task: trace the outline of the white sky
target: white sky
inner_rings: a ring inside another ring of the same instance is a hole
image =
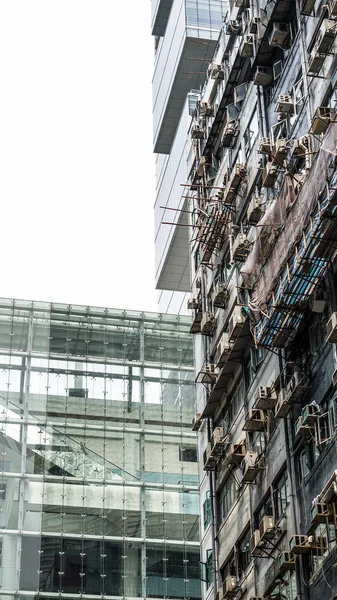
[[[1,0],[0,5],[0,211],[2,224],[0,239],[1,275],[0,296],[146,310],[157,310],[157,295],[154,289],[153,205],[154,201],[154,157],[152,150],[151,84],[153,61],[153,40],[150,34],[150,0]]]

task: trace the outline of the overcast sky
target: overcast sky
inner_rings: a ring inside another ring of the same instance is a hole
[[[153,59],[153,40],[150,35],[150,0],[0,0],[0,193],[2,226],[0,240],[1,278],[0,296],[147,310],[156,310],[157,295],[154,289],[153,206],[154,202],[154,158],[152,152],[151,87]]]

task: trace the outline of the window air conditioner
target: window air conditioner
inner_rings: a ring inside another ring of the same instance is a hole
[[[254,408],[259,409],[266,410],[274,408],[277,401],[277,396],[275,391],[270,387],[260,386],[257,390],[254,395]]]
[[[301,3],[300,9],[300,13],[303,15],[309,15],[313,12],[315,5],[316,0],[302,0]]]
[[[265,515],[262,519],[259,525],[260,538],[261,540],[272,539],[274,538],[277,532],[277,528],[275,525],[275,521],[274,517],[269,515]]]
[[[259,409],[252,409],[248,411],[248,416],[243,427],[243,431],[260,431],[264,429],[265,423],[265,416],[263,411]]]
[[[329,5],[329,13],[330,17],[337,17],[337,0],[330,0]]]
[[[206,363],[204,369],[201,374],[200,382],[206,384],[211,384],[215,382],[217,378],[218,374],[218,369],[216,365],[212,363]]]
[[[228,332],[230,341],[234,341],[238,336],[246,320],[246,318],[242,311],[242,306],[235,306],[232,313],[228,323]]]
[[[278,395],[278,398],[275,409],[275,417],[280,418],[286,418],[290,412],[291,410],[291,404],[288,402],[286,394],[284,389],[281,389]]]
[[[238,163],[237,162],[232,170],[230,180],[230,184],[231,188],[237,189],[242,182],[245,177],[246,177],[247,171],[245,165]]]
[[[251,248],[251,244],[248,239],[246,235],[240,232],[236,237],[233,244],[232,251],[233,260],[240,262],[244,262],[249,254]]]
[[[199,303],[197,299],[192,297],[192,298],[189,299],[187,303],[187,308],[190,310],[194,310],[198,308],[199,307]]]
[[[311,434],[309,426],[303,424],[302,416],[299,416],[296,421],[294,428],[296,437],[298,435],[306,437],[311,437]]]
[[[215,326],[215,322],[214,315],[208,311],[206,311],[202,316],[200,328],[203,335],[210,335],[212,332]]]
[[[302,156],[308,152],[310,145],[310,139],[309,135],[307,135],[295,140],[294,141],[293,147],[292,149],[293,155],[302,155]]]
[[[242,483],[250,483],[254,482],[258,473],[259,469],[257,463],[257,453],[250,451],[248,451],[245,456],[242,462],[241,468],[242,472]]]
[[[237,594],[239,590],[239,589],[236,576],[228,575],[230,576],[227,576],[223,583],[223,595],[226,600],[230,598],[234,598]]]
[[[294,571],[295,569],[295,560],[291,552],[283,551],[279,556],[278,560],[279,564],[280,571],[283,572],[290,571]]]
[[[258,151],[261,153],[268,154],[272,153],[271,152],[271,142],[270,138],[262,137],[260,142]]]
[[[316,52],[315,48],[311,53],[308,59],[308,75],[311,76],[315,76],[319,74],[323,66],[325,60],[325,56],[323,56]]]
[[[315,424],[317,420],[319,413],[319,408],[314,404],[310,404],[303,408],[301,416],[302,418],[302,425],[307,425],[311,426]]]
[[[212,298],[212,303],[214,307],[225,308],[229,298],[229,294],[227,284],[223,283],[219,283],[215,286]]]
[[[222,143],[223,147],[230,147],[235,137],[237,136],[238,132],[238,122],[236,121],[231,121],[226,123],[222,139]]]
[[[293,403],[301,397],[303,393],[308,387],[308,380],[306,376],[302,373],[298,371],[295,371],[292,376],[287,385],[286,390],[287,400],[289,403]]]
[[[294,535],[289,541],[289,545],[290,551],[294,554],[304,554],[309,553],[310,549],[310,545],[308,541],[308,536],[306,535]]]
[[[192,431],[198,431],[200,427],[202,422],[201,417],[201,413],[196,413],[192,420]]]
[[[283,163],[288,153],[287,140],[283,139],[277,139],[272,149],[272,160],[276,161],[278,163]]]
[[[262,185],[265,187],[273,187],[277,179],[278,174],[278,170],[276,165],[275,165],[270,161],[268,161],[263,171],[262,176]]]
[[[242,35],[242,23],[240,20],[236,19],[231,19],[227,22],[226,27],[226,34]]]
[[[221,454],[224,448],[225,442],[224,430],[223,427],[216,427],[213,432],[212,434],[211,441],[212,453],[215,454]]]
[[[248,26],[249,33],[254,34],[256,34],[258,30],[258,24],[261,23],[261,18],[259,17],[253,17]]]
[[[210,75],[211,79],[216,80],[223,80],[224,78],[224,70],[222,65],[220,64],[211,63],[210,68]]]
[[[330,108],[326,107],[318,107],[315,112],[313,120],[311,126],[310,132],[317,135],[325,134],[331,121],[331,112]]]
[[[200,116],[205,116],[210,117],[214,115],[214,108],[212,104],[208,102],[200,102],[199,108],[199,112]]]
[[[243,57],[252,58],[254,54],[254,37],[251,33],[250,35],[244,35],[240,50],[240,55]]]
[[[216,466],[218,461],[218,457],[212,454],[212,452],[211,443],[208,443],[208,444],[205,451],[204,452],[203,458],[204,462],[204,470],[209,471],[214,470]]]
[[[334,312],[331,316],[328,322],[326,327],[327,335],[327,341],[331,343],[337,343],[337,312]]]
[[[246,447],[243,441],[238,444],[232,444],[229,451],[223,460],[223,465],[226,466],[230,465],[234,467],[234,468],[238,468],[242,463],[243,458],[246,454]]]
[[[258,223],[260,220],[265,211],[263,205],[262,207],[263,201],[262,197],[256,196],[254,197],[253,197],[248,206],[247,211],[247,219],[248,223],[253,225]]]
[[[256,85],[267,86],[271,85],[271,84],[273,80],[273,72],[271,68],[267,67],[263,67],[259,66],[258,68],[257,66],[254,76],[254,84]]]
[[[291,95],[279,95],[276,105],[275,110],[275,112],[289,114],[293,114],[294,112],[294,103],[292,98]]]
[[[224,332],[221,337],[218,346],[217,344],[216,359],[217,363],[217,367],[222,367],[226,362],[231,352],[232,347],[232,343],[230,343],[229,338],[229,334],[226,332]]]
[[[284,47],[289,37],[290,33],[290,28],[289,23],[283,23],[273,22],[272,29],[269,36],[269,45],[274,46]]]
[[[332,515],[328,505],[325,503],[319,502],[315,504],[311,510],[311,522],[314,523],[325,523],[330,521]]]
[[[306,554],[310,552],[317,556],[322,556],[326,550],[326,540],[323,536],[308,535],[310,536],[302,535],[295,535],[289,540],[289,545],[290,551],[294,554]]]
[[[315,50],[319,53],[323,55],[328,55],[332,48],[336,35],[336,22],[332,20],[326,19],[323,21],[317,36],[317,40],[315,46]]]
[[[251,555],[255,557],[257,556],[261,556],[263,553],[263,547],[260,543],[260,534],[259,529],[256,529],[250,539],[250,549]]]
[[[192,123],[191,132],[191,138],[194,139],[203,139],[204,137],[204,129],[203,125],[200,121],[196,120]]]

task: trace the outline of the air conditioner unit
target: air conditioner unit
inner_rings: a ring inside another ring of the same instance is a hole
[[[261,540],[273,539],[277,533],[277,528],[275,525],[275,520],[273,516],[265,515],[262,519],[259,525],[259,529],[260,535]]]
[[[205,471],[209,471],[214,470],[216,466],[218,461],[218,457],[212,454],[212,452],[211,443],[208,443],[208,444],[205,451],[204,452],[203,458],[204,462],[204,467],[203,467]]]
[[[268,161],[263,171],[262,176],[262,185],[265,187],[273,187],[277,179],[278,174],[278,170],[277,166],[270,161]]]
[[[311,76],[315,76],[319,74],[323,66],[325,60],[325,56],[323,56],[316,52],[315,48],[311,53],[308,60],[308,75]]]
[[[202,123],[198,121],[194,121],[192,124],[191,129],[191,138],[194,139],[203,139],[204,137],[204,128]]]
[[[227,576],[223,583],[223,593],[224,599],[230,598],[234,598],[237,594],[239,590],[239,589],[236,576],[228,575],[230,576]]]
[[[330,521],[332,515],[329,507],[327,503],[318,502],[312,507],[311,512],[311,519],[312,523],[326,523]]]
[[[248,206],[247,211],[247,219],[248,223],[253,225],[258,223],[263,215],[265,211],[263,205],[262,207],[263,201],[262,197],[256,196],[251,199],[251,200]]]
[[[253,35],[244,35],[242,43],[240,49],[240,55],[243,57],[251,58],[254,54],[254,39]]]
[[[332,48],[336,35],[336,22],[332,20],[326,19],[323,21],[317,36],[317,40],[315,46],[315,50],[321,54],[325,55],[329,54]]]
[[[223,466],[228,466],[230,465],[237,469],[242,463],[243,458],[246,454],[246,447],[243,441],[238,444],[232,444],[227,454],[223,460]]]
[[[327,341],[331,343],[337,343],[337,312],[334,312],[331,316],[328,322],[326,327],[327,335]]]
[[[258,24],[262,23],[261,22],[261,18],[259,17],[253,17],[248,26],[249,33],[254,34],[256,34],[258,31]]]
[[[238,336],[246,320],[246,318],[242,311],[242,306],[235,306],[228,323],[228,332],[230,341],[234,341]]]
[[[216,427],[213,432],[211,437],[211,441],[212,453],[215,455],[221,455],[223,451],[225,444],[225,440],[224,431],[223,427]]]
[[[215,322],[214,315],[208,311],[206,311],[202,316],[200,328],[203,335],[210,335],[212,332],[215,326]]]
[[[299,416],[296,421],[294,426],[295,434],[295,435],[299,435],[305,437],[311,437],[311,432],[309,426],[303,424],[302,416]]]
[[[271,31],[269,35],[269,45],[274,46],[278,46],[282,48],[284,47],[290,35],[290,28],[289,23],[285,23],[273,22]]]
[[[257,390],[254,395],[254,408],[259,409],[266,410],[274,408],[276,404],[277,400],[277,396],[275,391],[270,387],[260,386]]]
[[[280,572],[283,573],[287,571],[294,571],[295,569],[295,561],[294,557],[291,552],[284,551],[279,555],[278,559]]]
[[[319,408],[314,404],[308,404],[302,411],[302,424],[305,425],[313,425],[316,423],[319,413]]]
[[[199,307],[199,303],[197,299],[192,297],[192,298],[189,299],[187,303],[187,308],[190,310],[194,310],[198,308]]]
[[[248,416],[243,427],[243,430],[248,431],[260,431],[264,429],[265,423],[265,416],[263,411],[259,409],[252,409],[248,411]]]
[[[192,431],[198,431],[201,425],[202,421],[201,417],[201,413],[196,413],[192,420]]]
[[[278,398],[275,409],[275,417],[280,418],[286,418],[290,412],[291,410],[291,404],[288,402],[286,394],[284,389],[281,389],[279,393]]]
[[[303,156],[306,152],[308,152],[310,145],[310,139],[309,135],[306,135],[294,141],[292,151],[294,156],[301,155]]]
[[[308,541],[308,536],[306,535],[294,535],[289,541],[289,545],[290,551],[294,554],[305,554],[309,552],[310,552],[310,545]]]
[[[200,116],[205,116],[209,117],[214,115],[214,105],[208,102],[200,102],[199,108],[199,112]]]
[[[290,403],[293,403],[301,397],[303,393],[308,387],[308,380],[306,376],[302,373],[298,371],[295,371],[292,376],[287,385],[286,390],[287,401]]]
[[[224,70],[222,65],[221,64],[217,64],[213,63],[210,66],[210,75],[211,79],[216,80],[223,80],[224,78]]]
[[[236,19],[231,19],[227,22],[226,27],[226,34],[242,35],[242,23],[240,20]]]
[[[232,348],[232,344],[229,340],[229,334],[226,332],[224,332],[221,337],[219,343],[217,347],[216,356],[217,365],[218,367],[222,367],[226,362],[231,352]]]
[[[198,161],[197,169],[196,171],[198,176],[200,177],[204,174],[206,166],[210,164],[208,158],[204,156],[200,156],[199,163]]]
[[[229,298],[228,286],[224,283],[219,283],[215,286],[212,298],[212,303],[214,307],[225,308]]]
[[[250,551],[251,555],[255,557],[263,555],[263,545],[261,544],[260,535],[259,529],[256,529],[250,539]]]
[[[234,167],[231,172],[230,183],[231,188],[233,189],[237,189],[240,185],[246,176],[247,175],[247,171],[246,166],[240,163],[236,163]]]
[[[300,13],[304,15],[309,15],[313,12],[315,5],[316,0],[302,0],[301,3],[300,9]]]
[[[248,451],[245,456],[242,462],[241,468],[242,472],[242,483],[250,483],[254,482],[258,473],[259,469],[257,463],[257,453],[250,451]]]
[[[270,138],[262,137],[260,142],[258,152],[266,154],[270,154],[271,152],[271,142]]]
[[[200,382],[206,384],[211,384],[215,382],[217,378],[218,374],[218,369],[216,365],[212,363],[206,363],[201,374]]]
[[[276,140],[272,150],[272,160],[276,161],[279,165],[279,163],[283,163],[288,153],[287,140],[281,138]]]
[[[280,95],[278,98],[275,109],[275,112],[289,114],[293,114],[294,112],[294,102],[291,95]]]
[[[230,147],[232,144],[234,139],[237,135],[238,133],[238,122],[236,121],[231,121],[226,123],[222,139],[222,143],[223,147]]]
[[[257,66],[254,76],[254,84],[257,85],[264,86],[268,86],[272,84],[273,78],[273,72],[271,68],[267,67],[263,67],[259,66],[258,68]]]
[[[232,251],[233,260],[241,262],[245,261],[249,253],[251,248],[251,244],[248,239],[246,235],[240,232],[236,237],[233,244]]]
[[[329,5],[329,16],[332,17],[337,17],[337,0],[330,0]]]

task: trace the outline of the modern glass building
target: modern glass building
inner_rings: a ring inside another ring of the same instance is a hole
[[[184,317],[98,308],[1,299],[0,304],[0,536],[1,552],[0,585],[2,598],[56,597],[71,598],[167,597],[196,599],[200,597],[198,498],[195,439],[190,427],[193,410],[193,386],[192,343],[189,334],[189,319]]]

